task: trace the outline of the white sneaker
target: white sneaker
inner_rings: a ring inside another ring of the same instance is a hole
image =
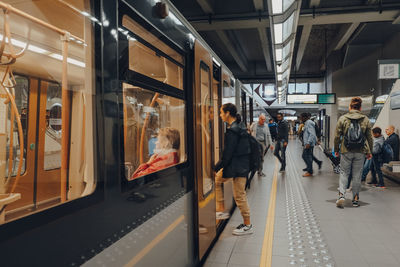
[[[216,212],[216,219],[219,220],[224,220],[229,218],[230,216],[230,214],[229,213],[221,212]]]
[[[243,235],[252,234],[253,232],[253,228],[251,224],[250,225],[240,224],[237,228],[233,230],[233,235]]]

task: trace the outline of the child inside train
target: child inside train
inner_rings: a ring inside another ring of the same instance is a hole
[[[141,164],[133,174],[130,180],[132,180],[138,177],[152,173],[169,167],[179,163],[180,134],[178,130],[170,127],[166,127],[159,130],[156,143],[156,146],[154,150],[154,153],[149,160],[145,163]]]

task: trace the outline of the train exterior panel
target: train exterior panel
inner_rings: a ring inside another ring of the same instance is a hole
[[[216,218],[216,200],[213,165],[219,160],[223,140],[224,126],[219,118],[219,108],[224,102],[235,101],[233,76],[223,63],[170,3],[166,1],[168,8],[154,0],[133,1],[45,0],[20,2],[1,0],[0,49],[1,57],[0,150],[0,264],[6,266],[74,266],[84,264],[88,266],[153,266],[160,263],[169,266],[193,266],[199,264],[225,224]],[[228,182],[223,186],[225,211],[233,209],[232,190]]]

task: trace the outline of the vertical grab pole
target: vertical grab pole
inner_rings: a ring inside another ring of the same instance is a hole
[[[62,124],[61,134],[62,132],[61,143],[61,203],[65,202],[67,199],[67,180],[68,168],[69,146],[68,148],[69,140],[69,136],[68,117],[69,111],[68,90],[67,70],[68,46],[68,42],[70,38],[70,35],[67,31],[61,38],[62,42],[62,54],[63,58],[62,63],[62,112],[61,116]]]

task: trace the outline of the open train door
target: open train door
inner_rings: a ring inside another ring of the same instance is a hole
[[[215,198],[213,162],[213,142],[214,130],[213,110],[212,69],[213,67],[212,56],[198,40],[195,44],[195,79],[194,106],[195,138],[195,172],[197,184],[198,200],[199,236],[199,257],[202,258],[216,235],[216,221]]]

